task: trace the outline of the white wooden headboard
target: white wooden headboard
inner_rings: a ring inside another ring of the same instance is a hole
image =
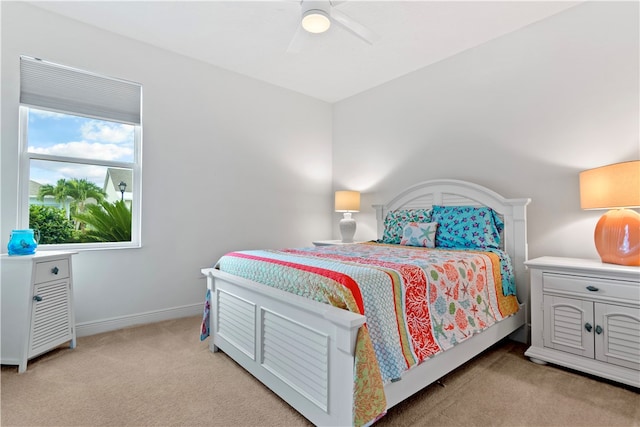
[[[383,205],[377,204],[372,206],[376,209],[377,229],[378,238],[382,237],[384,229],[384,221],[387,211],[402,209],[430,208],[434,205],[457,206],[488,206],[501,215],[505,224],[502,239],[504,249],[511,258],[514,270],[518,298],[521,303],[529,304],[529,278],[524,263],[528,258],[526,212],[526,206],[531,202],[529,198],[508,199],[487,188],[474,183],[459,180],[445,179],[438,179],[419,183],[408,188],[397,195],[389,202]]]

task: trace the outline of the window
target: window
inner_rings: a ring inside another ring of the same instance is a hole
[[[57,248],[107,248],[140,246],[141,154],[141,86],[135,83],[106,77],[28,57],[21,57],[20,124],[20,190],[19,213],[21,227],[37,230],[40,236],[39,246],[53,245]]]

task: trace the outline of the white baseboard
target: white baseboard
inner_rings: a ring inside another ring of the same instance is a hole
[[[118,317],[80,323],[76,323],[76,335],[79,337],[88,336],[97,334],[121,329],[133,326],[186,317],[202,315],[203,311],[203,303],[174,307],[155,311],[140,313]]]

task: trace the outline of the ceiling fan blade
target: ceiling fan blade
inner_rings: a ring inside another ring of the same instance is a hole
[[[299,25],[290,42],[287,48],[286,53],[291,54],[297,54],[301,51],[304,44],[305,32],[301,25]]]
[[[367,43],[371,45],[376,42],[379,38],[379,36],[369,29],[342,12],[338,10],[334,7],[331,11],[331,18],[336,22],[355,35],[360,38]]]

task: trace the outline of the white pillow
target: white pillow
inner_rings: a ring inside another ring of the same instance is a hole
[[[435,248],[435,241],[436,231],[438,223],[436,222],[423,223],[413,222],[409,222],[404,227],[400,244],[410,246],[418,246],[430,248]]]

